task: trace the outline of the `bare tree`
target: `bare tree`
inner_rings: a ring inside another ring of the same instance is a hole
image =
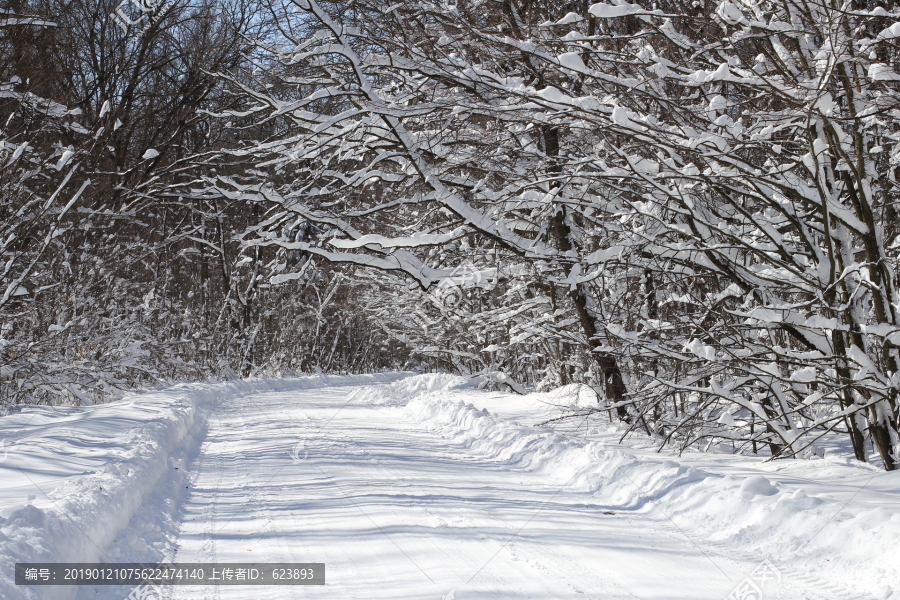
[[[389,8],[363,1],[336,5],[299,0],[283,16],[285,43],[271,46],[267,74],[283,83],[278,93],[231,77],[232,88],[246,99],[241,116],[285,123],[280,135],[235,148],[234,157],[254,158],[264,178],[210,180],[222,194],[281,207],[270,224],[298,218],[332,228],[316,242],[287,240],[272,228],[258,242],[402,274],[429,291],[465,263],[507,267],[490,293],[526,290],[544,304],[541,332],[592,361],[570,360],[557,377],[594,381],[621,421],[681,447],[724,440],[792,457],[812,450],[815,440],[834,431],[849,436],[858,458],[864,459],[869,438],[887,470],[897,462],[896,317],[892,143],[893,35],[887,10],[847,9],[824,2],[740,5],[726,1],[710,10],[672,1],[647,10],[636,4],[585,5],[397,3]],[[487,310],[481,322],[485,331],[494,324]],[[533,313],[516,316],[522,328]]]

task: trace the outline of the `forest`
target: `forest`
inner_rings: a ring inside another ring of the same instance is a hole
[[[857,458],[893,470],[900,466],[900,220],[898,216],[900,149],[900,16],[892,0],[679,0],[586,2],[561,0],[6,0],[0,9],[0,412],[35,404],[89,404],[170,382],[307,373],[369,373],[393,370],[442,371],[468,376],[486,388],[523,393],[579,384],[597,396],[595,405],[561,409],[560,420],[599,413],[623,431],[676,450],[714,448],[775,458],[817,456],[823,440],[841,439]]]

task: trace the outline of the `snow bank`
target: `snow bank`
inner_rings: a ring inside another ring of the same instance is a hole
[[[74,586],[15,587],[12,575],[16,562],[103,562],[106,550],[134,516],[165,474],[178,467],[170,458],[175,450],[200,433],[198,410],[202,405],[227,397],[274,391],[287,391],[341,385],[355,385],[393,381],[408,374],[385,374],[337,377],[323,376],[289,379],[248,380],[213,384],[185,384],[161,391],[131,396],[105,405],[76,408],[29,407],[18,414],[0,420],[0,436],[7,450],[0,454],[0,475],[5,483],[0,495],[0,595],[3,600],[72,599],[77,591]]]
[[[762,473],[763,465],[758,458],[724,455],[704,456],[706,468],[696,468],[697,457],[680,458],[618,446],[617,434],[594,435],[591,440],[567,437],[544,427],[527,427],[477,408],[472,401],[490,404],[491,394],[462,389],[458,382],[449,382],[443,392],[435,388],[437,381],[411,378],[397,384],[405,398],[420,385],[428,391],[410,399],[404,411],[408,418],[459,444],[514,467],[545,472],[549,483],[564,486],[565,490],[591,494],[613,511],[643,511],[655,515],[664,527],[669,521],[712,553],[761,560],[766,556],[783,570],[799,573],[820,572],[816,575],[884,599],[900,591],[900,513],[900,477],[895,473],[884,473],[869,465],[842,460],[794,461],[792,483],[806,476],[821,489],[839,489],[848,477],[861,483],[839,498],[830,493],[808,494],[802,486],[782,484],[777,473]],[[560,392],[545,395],[547,403],[560,404]],[[872,480],[880,480],[880,485],[865,489]],[[893,491],[894,495],[878,492],[872,488]],[[709,468],[720,463],[725,469]],[[743,475],[723,474],[729,470]]]
[[[387,385],[364,387],[355,390],[348,396],[348,400],[362,405],[406,406],[409,401],[427,394],[455,389],[461,389],[469,386],[469,379],[461,376],[442,373],[429,373],[405,378]]]

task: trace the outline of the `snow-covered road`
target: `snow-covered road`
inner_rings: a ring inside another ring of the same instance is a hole
[[[666,460],[609,450],[596,428],[592,441],[531,427],[540,411],[520,397],[465,389],[441,390],[451,380],[426,377],[364,388],[344,385],[224,395],[197,405],[197,416],[188,432],[167,453],[166,472],[153,484],[126,524],[102,550],[103,561],[252,562],[325,562],[327,585],[302,587],[177,587],[165,589],[171,599],[388,598],[392,599],[491,598],[701,599],[720,600],[749,582],[770,553],[780,582],[766,598],[835,599],[890,597],[894,574],[882,568],[892,560],[881,557],[874,561],[885,582],[854,566],[854,555],[838,563],[833,550],[817,550],[817,560],[788,561],[782,548],[760,553],[760,539],[769,536],[776,545],[782,543],[763,517],[755,518],[760,534],[745,522],[732,535],[710,515],[739,521],[729,511],[775,515],[793,533],[800,531],[789,521],[795,513],[807,519],[828,502],[779,487],[777,476],[770,491],[745,485],[756,480],[711,473]],[[896,495],[877,478],[873,501],[888,527],[863,532],[874,548],[900,531]],[[79,600],[122,600],[130,590],[110,587],[81,587],[76,593]],[[863,508],[837,521],[874,518]],[[617,465],[605,474],[598,464]]]
[[[406,420],[400,409],[347,403],[347,388],[329,388],[298,393],[271,393],[223,402],[209,419],[209,431],[195,468],[178,543],[178,562],[238,562],[252,556],[254,561],[326,563],[327,586],[302,589],[303,597],[344,598],[439,599],[455,589],[456,598],[597,598],[606,600],[640,598],[724,598],[734,584],[685,537],[658,530],[592,502],[582,495],[569,493],[539,474],[507,467]],[[245,598],[247,590],[238,588],[205,589],[180,587],[173,598]],[[756,566],[717,559],[735,581]],[[261,588],[260,598],[292,598],[300,593],[295,588]]]

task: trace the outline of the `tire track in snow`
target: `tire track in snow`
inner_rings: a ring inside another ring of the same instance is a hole
[[[326,586],[299,588],[174,588],[172,598],[204,600],[314,598],[439,599],[455,588],[456,599],[595,598],[599,600],[670,599],[722,600],[729,586],[713,581],[713,568],[674,526],[617,506],[615,516],[601,515],[606,509],[592,494],[558,488],[543,474],[499,461],[418,424],[407,422],[398,408],[345,402],[348,389],[327,388],[228,400],[211,409],[208,434],[197,462],[181,533],[178,560],[253,560],[326,562]],[[782,600],[858,598],[832,587],[817,588],[809,575],[782,568],[783,577],[797,583]],[[704,541],[703,545],[737,582],[758,564],[761,557]],[[299,441],[306,442],[307,460],[294,463],[290,452]],[[483,567],[482,573],[468,586],[465,580]],[[433,586],[417,569],[421,568],[438,584]]]

